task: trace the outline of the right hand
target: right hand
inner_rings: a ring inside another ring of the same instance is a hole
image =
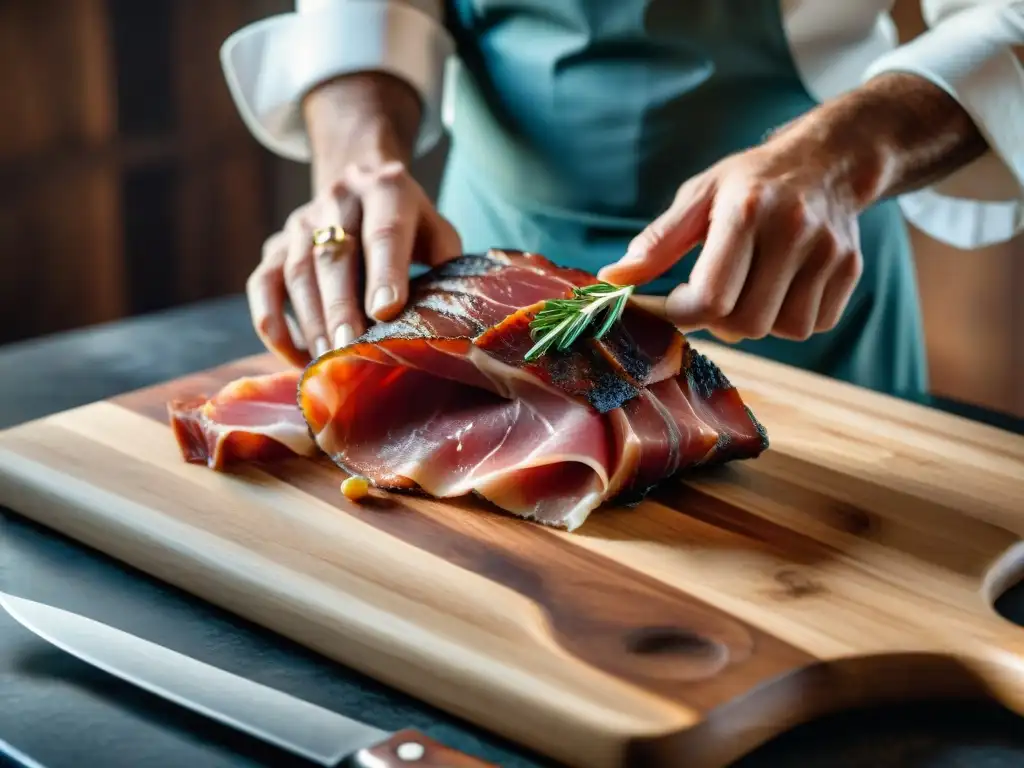
[[[404,93],[389,93],[386,100],[376,94],[395,85],[375,78],[360,82],[353,80],[324,88],[306,117],[313,137],[315,198],[293,211],[282,230],[271,235],[264,244],[261,261],[247,281],[247,295],[254,328],[266,347],[291,364],[301,367],[330,349],[346,345],[364,332],[371,320],[392,320],[403,308],[409,295],[409,269],[412,261],[434,266],[461,255],[461,241],[454,227],[436,211],[427,194],[406,168],[411,140],[398,138],[391,127],[399,121],[384,121],[356,116],[349,126],[348,115],[360,112],[361,103],[401,104]],[[345,242],[333,249],[312,246],[313,230],[338,225],[346,232]],[[290,302],[295,318],[285,316],[286,300]]]

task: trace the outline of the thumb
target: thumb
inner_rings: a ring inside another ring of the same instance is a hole
[[[424,246],[422,251],[416,254],[416,260],[421,261],[433,267],[461,256],[463,248],[461,238],[453,225],[427,203],[427,209],[423,215],[423,223]]]
[[[630,243],[625,256],[617,262],[603,268],[598,274],[598,278],[619,285],[646,283],[660,276],[680,260],[694,247],[700,243],[706,234],[713,196],[711,186],[703,177],[697,177],[682,186],[670,207],[643,230]]]

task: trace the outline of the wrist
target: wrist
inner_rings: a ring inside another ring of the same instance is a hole
[[[317,192],[325,186],[332,184],[350,164],[355,163],[371,168],[395,161],[410,164],[420,123],[421,106],[414,90],[405,83],[391,76],[377,73],[362,73],[343,77],[325,83],[312,90],[303,101],[302,107],[311,146],[314,188]]]

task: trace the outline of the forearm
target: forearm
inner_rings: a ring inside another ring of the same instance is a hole
[[[946,176],[984,153],[987,143],[967,112],[942,89],[921,77],[903,73],[887,73],[874,78],[860,87],[823,105],[789,126],[775,137],[780,141],[794,142],[802,154],[821,167],[831,169],[831,182],[843,186],[859,208],[866,207],[878,200],[924,187]]]
[[[392,76],[380,73],[361,73],[342,76],[324,83],[311,90],[302,101],[302,108],[312,152],[313,190],[319,191],[339,177],[345,166],[352,162],[374,166],[395,159],[410,163],[422,113],[421,103],[414,89],[406,83]]]

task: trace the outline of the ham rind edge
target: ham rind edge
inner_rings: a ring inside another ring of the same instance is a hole
[[[575,531],[597,507],[609,502],[634,503],[664,481],[689,468],[757,457],[768,447],[767,433],[714,362],[696,351],[675,327],[632,304],[604,339],[581,338],[568,353],[550,353],[527,365],[522,358],[532,344],[528,323],[547,299],[571,295],[572,288],[596,282],[589,273],[561,268],[538,254],[491,250],[486,256],[463,256],[414,280],[406,310],[392,322],[377,324],[352,344],[319,357],[302,371],[288,371],[231,383],[210,400],[170,404],[170,417],[185,459],[221,470],[236,460],[267,461],[283,453],[323,453],[346,472],[366,476],[378,487],[445,498],[475,494],[507,512],[548,525]]]

